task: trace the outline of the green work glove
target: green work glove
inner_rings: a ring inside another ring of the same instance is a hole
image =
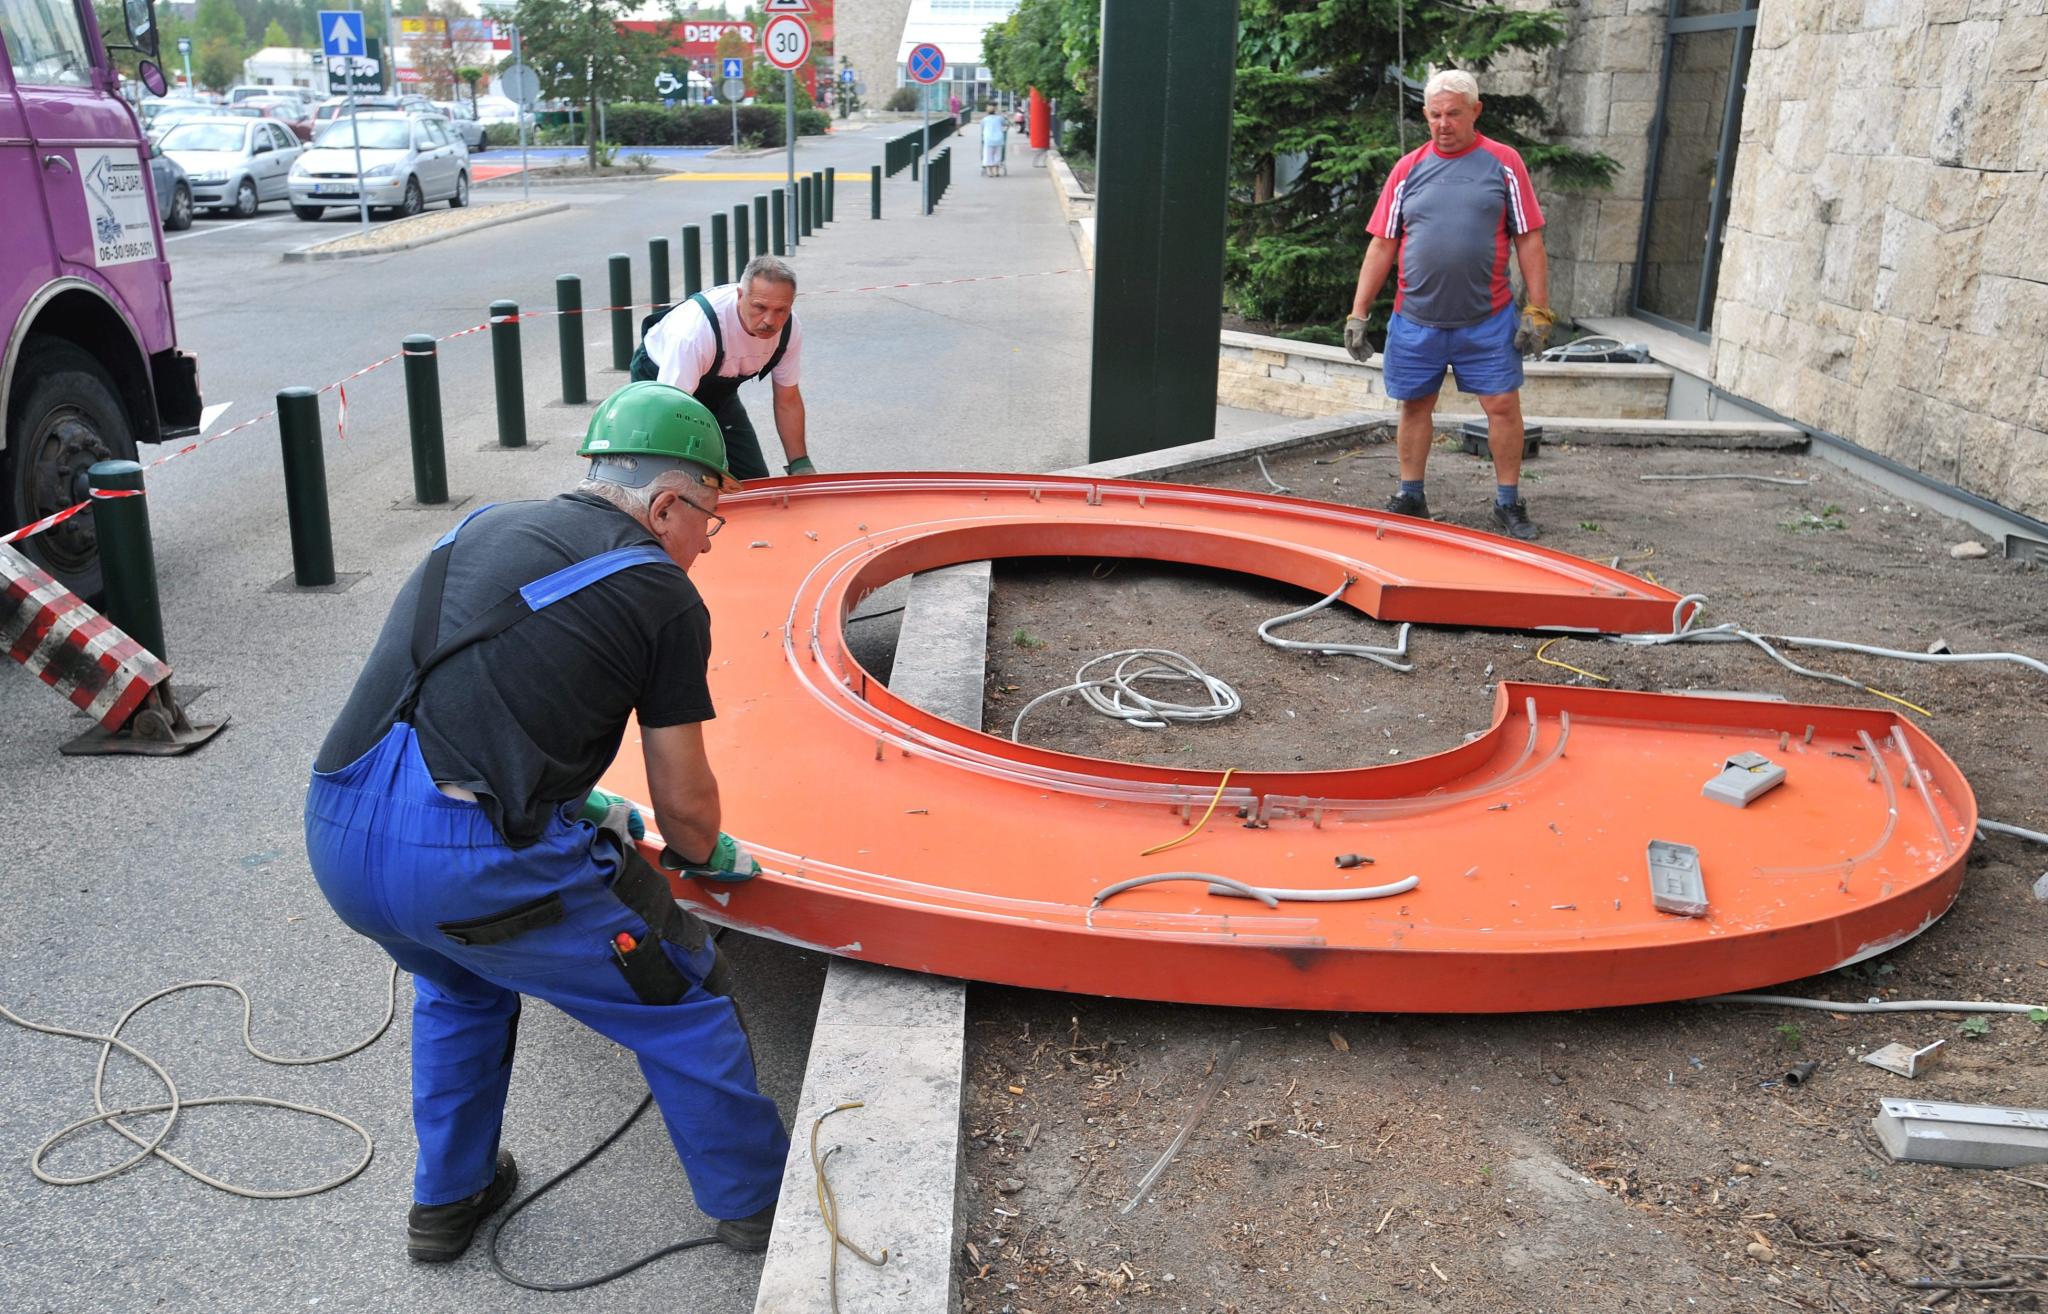
[[[622,853],[628,851],[634,841],[644,838],[646,831],[644,820],[636,806],[621,796],[601,790],[593,790],[586,800],[579,818],[614,836]]]
[[[1546,348],[1557,316],[1548,308],[1530,305],[1523,308],[1514,338],[1514,347],[1519,355],[1539,354]]]
[[[1346,318],[1343,337],[1345,348],[1353,359],[1362,363],[1366,362],[1373,352],[1367,333],[1367,320],[1354,315]]]
[[[786,467],[786,473],[791,476],[803,475],[816,473],[816,468],[808,455],[794,458]]]
[[[701,861],[687,860],[670,847],[662,855],[662,865],[671,870],[679,870],[690,876],[725,882],[738,882],[752,879],[761,873],[762,867],[743,846],[727,833],[720,832],[709,857]]]

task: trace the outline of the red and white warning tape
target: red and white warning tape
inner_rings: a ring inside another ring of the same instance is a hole
[[[1077,267],[1043,271],[822,289],[804,293],[812,297],[1047,277],[1086,272]],[[512,316],[500,316],[436,337],[437,345],[487,331],[495,324],[564,316],[650,310],[667,303],[650,302],[616,306],[585,307],[570,312],[557,309],[524,311]],[[218,433],[207,435],[159,457],[143,468],[152,470],[277,416],[275,408],[258,413]],[[347,399],[344,385],[374,372],[402,358],[403,351],[386,356],[315,390],[319,394],[336,391],[339,400],[337,437],[346,440]],[[0,536],[0,546],[15,542],[52,528],[81,512],[91,503],[89,499]],[[104,498],[142,495],[140,490],[94,490],[93,496]]]
[[[171,675],[168,666],[14,549],[0,546],[0,648],[112,732],[122,726],[151,690]]]

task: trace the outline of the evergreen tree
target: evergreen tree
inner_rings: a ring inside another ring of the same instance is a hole
[[[1487,93],[1485,71],[1501,55],[1561,45],[1566,33],[1559,15],[1473,0],[1242,0],[1235,94],[1225,292],[1233,308],[1248,318],[1323,324],[1341,321],[1348,310],[1367,239],[1366,226],[1384,180],[1402,154],[1402,129],[1410,151],[1427,141],[1421,102],[1422,83],[1431,69],[1454,67],[1470,70],[1482,81],[1482,133],[1517,148],[1538,179],[1560,188],[1604,187],[1618,167],[1609,157],[1547,143],[1540,135],[1548,122],[1545,107],[1532,97]],[[1371,318],[1381,328],[1391,305],[1391,285]]]
[[[293,44],[291,38],[279,21],[273,18],[268,24],[264,33],[262,43],[265,48],[280,47],[289,47]]]

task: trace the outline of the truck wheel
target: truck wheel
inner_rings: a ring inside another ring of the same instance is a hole
[[[193,222],[194,212],[194,204],[190,187],[181,182],[176,184],[169,213],[164,222],[164,227],[170,231],[182,231],[190,228]]]
[[[7,418],[7,448],[0,456],[0,490],[7,522],[14,528],[81,502],[88,496],[87,471],[97,461],[135,458],[136,448],[130,421],[103,366],[70,341],[33,339],[22,353],[16,376],[16,393]],[[92,600],[102,592],[103,583],[92,515],[87,511],[15,545],[81,597]]]
[[[324,206],[292,204],[291,208],[294,215],[302,221],[316,221],[324,214]]]

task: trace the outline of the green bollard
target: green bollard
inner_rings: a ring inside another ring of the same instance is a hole
[[[813,193],[810,175],[799,176],[797,197],[798,215],[797,231],[801,237],[813,236]]]
[[[879,164],[870,168],[871,219],[877,220],[881,219],[883,169]]]
[[[104,582],[104,614],[110,623],[162,660],[166,655],[146,495],[90,499]],[[93,490],[144,492],[143,468],[134,461],[112,460],[95,463],[88,471],[88,485]]]
[[[830,223],[830,202],[827,192],[826,177],[824,171],[815,171],[811,174],[813,182],[814,214],[815,226],[821,229]]]
[[[756,255],[768,253],[769,234],[768,199],[765,194],[757,194],[753,199],[752,232]]]
[[[526,425],[523,388],[523,372],[517,302],[502,300],[491,303],[489,310],[491,346],[496,389],[497,423],[500,447],[517,448],[526,446]]]
[[[732,225],[735,277],[742,273],[751,257],[749,225],[750,217],[750,206],[745,203],[735,204],[732,213]]]
[[[669,244],[666,238],[649,238],[649,265],[650,297],[653,313],[662,313],[670,304]]]
[[[609,290],[613,369],[623,371],[629,368],[633,350],[632,331],[633,327],[630,255],[615,253],[609,257]]]
[[[317,394],[310,388],[292,387],[277,393],[277,416],[281,440],[289,530],[295,582],[299,587],[323,587],[336,583]]]
[[[836,167],[827,167],[823,172],[823,193],[825,200],[825,219],[828,224],[834,221],[835,215],[836,187]]]
[[[701,231],[697,225],[685,225],[682,229],[682,251],[683,295],[686,299],[702,291]]]
[[[713,286],[722,286],[729,281],[729,249],[727,216],[722,212],[712,214],[710,221],[711,275]]]
[[[402,356],[410,433],[415,500],[422,505],[438,505],[448,500],[444,437],[436,340],[430,335],[410,335],[402,341]]]
[[[557,281],[558,336],[561,380],[561,400],[566,404],[582,404],[587,401],[582,306],[580,278],[574,275],[559,275]]]
[[[787,254],[786,228],[787,197],[785,188],[778,188],[770,195],[771,225],[771,249],[773,254],[780,256]]]

